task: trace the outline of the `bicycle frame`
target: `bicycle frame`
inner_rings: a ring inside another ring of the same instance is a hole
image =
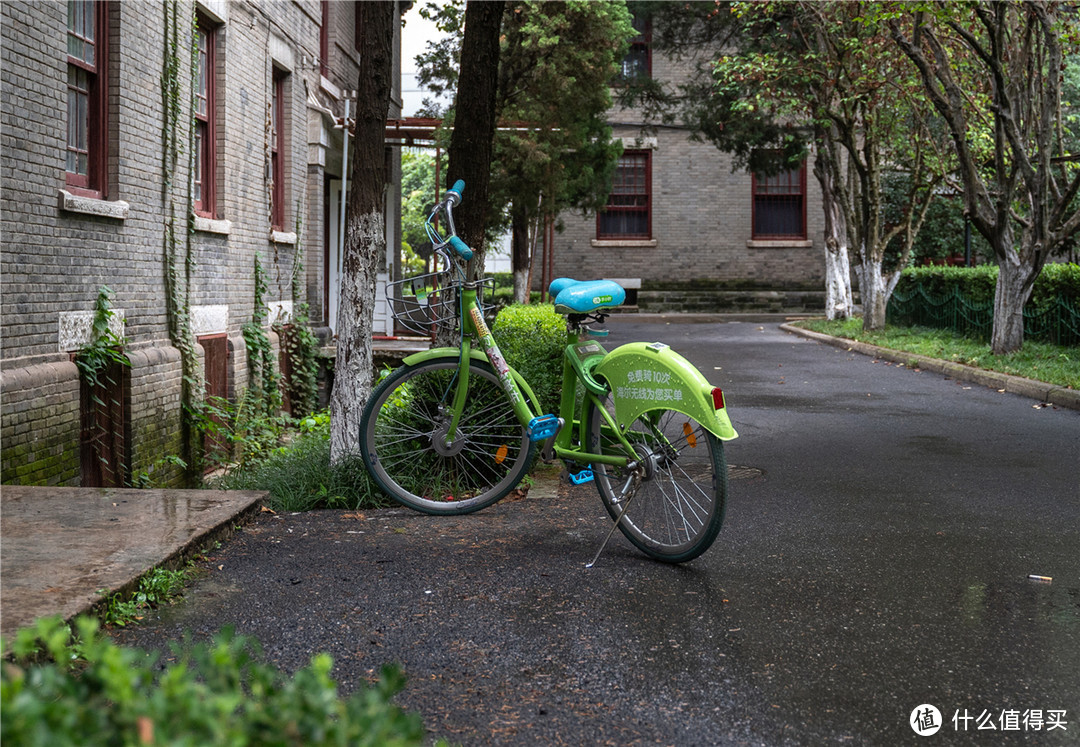
[[[547,446],[555,458],[587,465],[597,463],[621,467],[632,466],[634,450],[618,423],[631,423],[645,410],[660,406],[687,412],[725,441],[737,436],[724,412],[722,419],[716,416],[724,407],[721,393],[718,408],[705,405],[706,391],[716,392],[696,369],[664,345],[636,343],[624,345],[609,353],[597,341],[579,341],[578,332],[568,325],[563,361],[561,400],[557,408],[562,425]],[[483,317],[477,298],[478,283],[466,283],[461,286],[459,304],[463,332],[459,348],[436,348],[410,356],[403,362],[412,364],[435,358],[452,356],[458,359],[458,370],[451,403],[451,421],[447,436],[450,441],[455,437],[461,412],[468,393],[470,360],[488,360],[511,403],[518,421],[526,429],[543,411],[528,382],[507,364]],[[604,421],[605,431],[613,435],[624,448],[626,456],[586,451],[588,425],[584,418],[593,407]],[[617,388],[614,394],[614,418],[600,398],[609,395],[609,387],[593,377],[593,371],[602,371],[606,380],[632,382],[648,371],[650,381],[673,384],[658,396],[648,396],[647,390],[636,388],[621,395]],[[577,411],[577,392],[581,389],[584,395],[579,416]],[[476,338],[483,352],[472,349],[472,337]],[[669,391],[680,393],[679,399],[664,394]]]

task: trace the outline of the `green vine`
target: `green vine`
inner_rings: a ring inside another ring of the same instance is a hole
[[[94,401],[100,405],[104,404],[98,396],[98,391],[109,384],[116,384],[108,376],[108,370],[115,364],[126,366],[131,365],[122,350],[126,341],[112,330],[110,324],[116,313],[111,308],[112,290],[103,286],[99,291],[93,315],[89,342],[78,351],[75,358],[75,363],[82,377],[90,387]]]
[[[264,414],[271,417],[277,416],[281,408],[280,377],[275,369],[272,350],[266,330],[266,324],[268,315],[265,299],[267,288],[266,275],[257,253],[254,260],[254,306],[251,322],[244,325],[242,332],[246,343],[250,382],[249,387],[255,395],[255,400]]]
[[[162,141],[163,201],[167,203],[163,255],[165,270],[166,307],[170,340],[180,353],[182,368],[181,395],[184,462],[190,466],[190,476],[201,475],[203,463],[203,431],[200,426],[205,386],[190,322],[190,296],[195,266],[194,245],[194,154],[197,59],[197,19],[193,10],[189,27],[189,85],[190,95],[186,145],[181,144],[180,130],[183,118],[181,104],[181,24],[177,0],[167,0],[164,4],[164,54],[162,78],[163,133]],[[178,229],[175,178],[182,152],[187,154],[187,182],[183,202],[184,216],[183,229]],[[184,230],[183,240],[178,238],[178,230]],[[182,276],[179,269],[181,262],[184,267]]]
[[[291,294],[294,305],[293,320],[288,324],[276,324],[275,329],[279,335],[282,347],[288,357],[290,365],[288,379],[285,383],[291,406],[291,416],[299,419],[313,412],[318,404],[317,380],[319,367],[319,341],[310,329],[310,305],[304,301],[305,295],[302,285],[304,265],[298,254],[295,260],[290,281]],[[302,221],[300,217],[302,204],[298,200],[296,222],[297,246],[302,246],[301,235]]]

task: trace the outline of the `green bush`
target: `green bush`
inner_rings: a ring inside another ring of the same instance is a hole
[[[945,296],[955,288],[972,304],[993,303],[998,273],[997,265],[983,265],[971,268],[932,266],[905,268],[896,290],[905,294],[910,293],[920,284],[931,296]],[[1080,303],[1080,264],[1053,263],[1045,266],[1034,286],[1030,304],[1040,307],[1062,297],[1076,304]]]
[[[566,343],[566,319],[555,313],[553,305],[547,304],[513,305],[501,309],[492,326],[492,332],[509,365],[514,368],[529,382],[546,413],[553,413],[558,409],[561,393],[562,369],[562,358]]]
[[[1,742],[13,745],[298,745],[421,745],[425,734],[421,718],[394,705],[391,698],[404,687],[401,673],[385,667],[378,682],[342,700],[330,675],[332,661],[328,654],[318,654],[291,678],[260,659],[257,643],[225,629],[212,643],[174,647],[175,661],[162,661],[137,649],[121,647],[98,633],[96,619],[76,619],[77,636],[57,617],[40,620],[35,627],[19,631],[13,646],[14,659],[0,665]]]
[[[299,421],[299,432],[290,443],[275,449],[263,459],[242,464],[210,482],[210,487],[240,490],[265,490],[270,492],[269,506],[276,511],[303,511],[321,508],[344,509],[371,508],[392,505],[371,480],[361,457],[347,458],[332,466],[330,462],[330,419],[328,414],[320,413]]]

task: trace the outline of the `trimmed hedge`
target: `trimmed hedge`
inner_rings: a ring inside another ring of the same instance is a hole
[[[550,304],[534,304],[530,305],[510,305],[500,310],[492,326],[492,332],[508,364],[519,372],[528,381],[547,413],[554,413],[558,408],[561,396],[562,374],[562,358],[566,343],[566,319],[554,311],[554,306]]]
[[[974,268],[933,266],[913,267],[905,269],[897,286],[897,291],[911,294],[919,284],[929,295],[944,296],[956,289],[972,304],[993,303],[998,273],[998,265],[981,265]],[[1045,265],[1035,284],[1028,306],[1042,307],[1060,297],[1080,305],[1080,264],[1053,263]]]

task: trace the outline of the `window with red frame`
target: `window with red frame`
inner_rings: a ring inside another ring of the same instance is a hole
[[[320,4],[321,19],[319,43],[320,43],[320,54],[319,58],[320,74],[324,78],[328,76],[329,68],[329,19],[330,13],[328,0],[322,0]]]
[[[216,147],[216,40],[216,28],[200,17],[196,33],[195,112],[195,148],[194,209],[199,216],[216,218],[216,184],[217,170]]]
[[[633,28],[639,33],[631,40],[629,51],[622,61],[621,68],[621,77],[625,80],[637,78],[650,78],[652,73],[651,68],[651,21],[644,16],[634,14],[632,20]]]
[[[597,216],[597,239],[651,239],[651,153],[647,151],[629,151],[620,156],[607,206]]]
[[[271,116],[272,129],[270,142],[271,146],[271,177],[272,181],[271,200],[271,225],[276,230],[282,230],[285,220],[285,170],[284,166],[285,140],[284,114],[285,110],[285,86],[286,72],[274,68],[272,81]]]
[[[66,185],[83,195],[101,198],[105,196],[107,187],[107,157],[108,153],[107,100],[108,91],[107,76],[108,3],[89,0],[68,0],[67,62],[67,127],[66,150]]]
[[[787,170],[771,176],[754,174],[753,179],[753,239],[806,239],[806,168],[804,163],[800,168]]]

